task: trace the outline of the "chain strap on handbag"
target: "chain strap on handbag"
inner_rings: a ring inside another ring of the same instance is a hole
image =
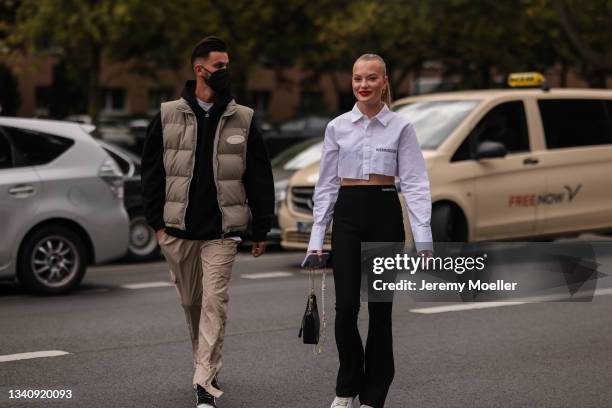
[[[304,344],[314,344],[313,350],[315,355],[320,354],[323,350],[323,345],[326,335],[326,327],[327,323],[325,303],[326,280],[326,269],[322,267],[322,281],[321,285],[322,305],[322,310],[321,317],[319,317],[318,309],[315,290],[315,272],[314,268],[309,268],[309,275],[310,287],[306,306],[306,310],[302,319],[302,324],[299,332],[298,337],[302,337]]]
[[[323,349],[323,345],[326,338],[326,310],[325,305],[326,275],[326,270],[324,267],[322,270],[321,288],[322,306],[321,322],[320,339],[319,344],[314,346],[314,354],[316,355],[322,353]],[[312,280],[312,289],[314,292],[314,277]],[[312,268],[309,274],[314,275]]]

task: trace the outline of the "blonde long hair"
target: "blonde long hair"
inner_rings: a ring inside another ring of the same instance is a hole
[[[382,70],[382,74],[387,77],[386,65],[382,57],[377,54],[371,53],[367,53],[362,55],[356,60],[354,64],[361,61],[377,61],[381,64]],[[391,108],[391,104],[392,100],[390,87],[388,79],[387,84],[382,93],[381,98],[382,102],[386,104],[388,108]]]

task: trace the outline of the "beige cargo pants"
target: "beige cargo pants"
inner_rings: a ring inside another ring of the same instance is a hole
[[[171,278],[178,292],[185,314],[192,343],[195,369],[193,385],[199,384],[215,397],[220,397],[223,392],[212,386],[211,382],[222,366],[222,349],[227,315],[228,299],[228,288],[233,264],[237,250],[237,241],[230,239],[219,239],[202,241],[180,239],[163,233],[159,241],[161,250],[169,266]]]

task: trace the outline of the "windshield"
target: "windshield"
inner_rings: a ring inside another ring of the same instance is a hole
[[[273,159],[271,163],[273,168],[281,168],[284,170],[298,170],[303,168],[320,160],[322,145],[322,140],[319,138],[314,138],[290,147],[282,152]]]
[[[414,124],[418,141],[421,148],[427,150],[434,150],[447,139],[447,138],[477,105],[481,101],[475,100],[449,100],[445,101],[428,101],[416,102],[394,108],[397,113],[406,117]]]

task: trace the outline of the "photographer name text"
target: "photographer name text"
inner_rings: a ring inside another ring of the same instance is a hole
[[[444,291],[462,292],[466,289],[480,291],[515,291],[517,286],[517,282],[507,282],[500,279],[493,282],[489,282],[478,280],[469,280],[466,282],[431,282],[423,281],[401,280],[394,282],[385,282],[382,280],[375,280],[373,283],[374,290],[381,291]]]

